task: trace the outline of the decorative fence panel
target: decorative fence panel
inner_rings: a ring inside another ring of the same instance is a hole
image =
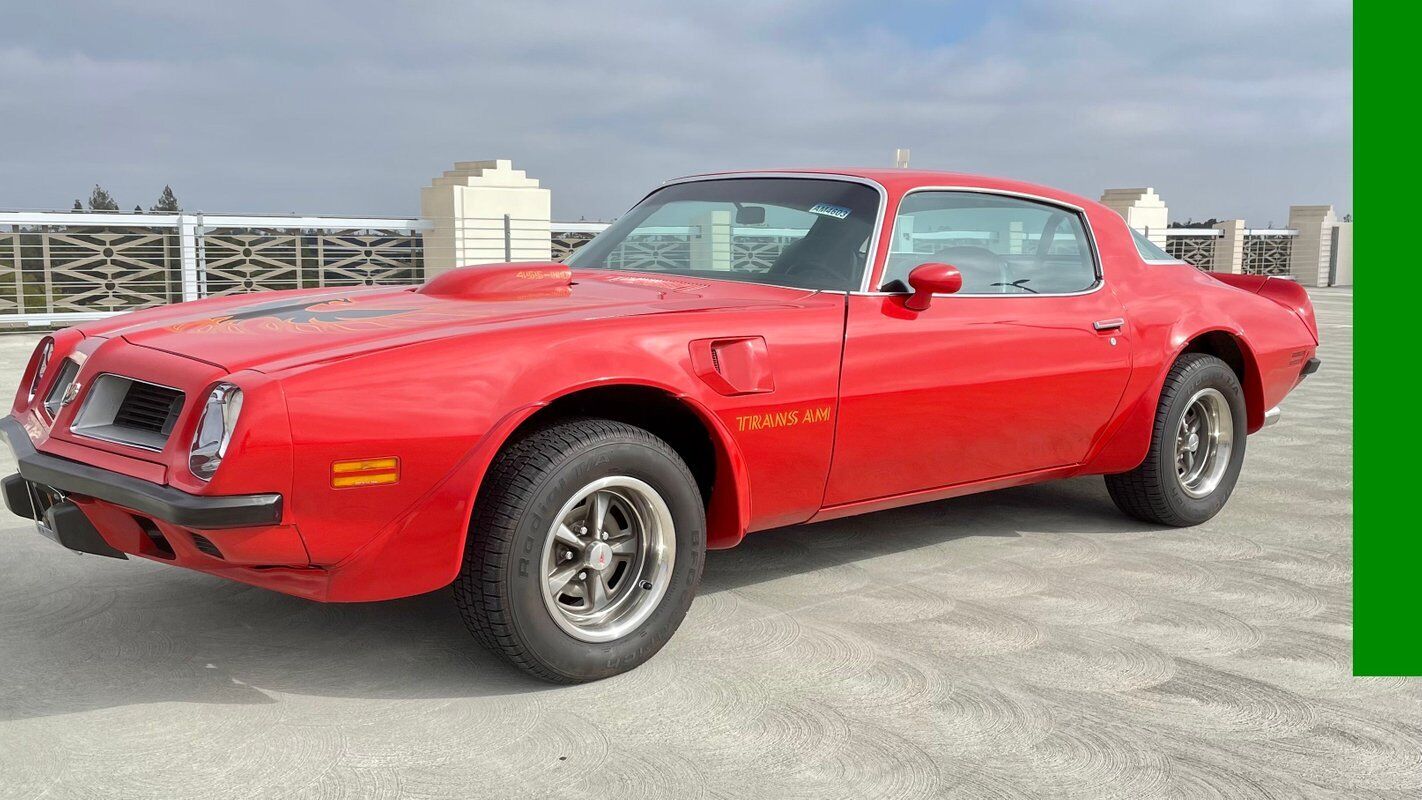
[[[178,230],[124,225],[57,226],[53,225],[10,225],[8,233],[0,229],[0,315],[59,314],[109,314],[182,300]]]
[[[1213,229],[1167,228],[1165,250],[1170,256],[1187,262],[1199,269],[1206,271],[1212,270],[1215,260],[1216,243],[1222,232]]]
[[[590,231],[566,231],[555,228],[552,233],[552,256],[555,261],[563,261],[592,239],[596,234]]]
[[[684,269],[692,262],[692,243],[701,233],[692,227],[668,227],[663,229],[647,229],[631,235],[609,254],[608,263],[611,268],[644,271]],[[804,231],[777,229],[751,229],[737,228],[729,236],[729,252],[721,252],[716,259],[725,258],[731,271],[758,272],[768,271],[784,249],[804,235]]]
[[[1246,230],[1243,243],[1242,271],[1246,274],[1252,274],[1278,276],[1291,276],[1292,246],[1298,232],[1291,230]]]
[[[0,216],[0,323],[41,325],[69,322],[207,296],[299,288],[417,284],[424,281],[425,232],[431,224],[419,219],[232,216],[161,214],[2,212]],[[606,227],[606,223],[553,223],[553,258],[561,261]],[[486,221],[505,236],[499,255],[523,245],[519,232],[500,219]]]
[[[631,235],[608,255],[608,263],[612,268],[643,271],[660,271],[683,268],[691,261],[692,242],[700,233],[692,227],[671,227],[643,229]],[[732,271],[767,271],[786,246],[800,238],[804,231],[735,228],[730,237],[729,263]],[[607,223],[553,223],[553,258],[561,262],[591,240],[597,230],[606,229]]]
[[[791,234],[768,231],[763,234],[748,235],[738,234],[732,237],[732,269],[759,272],[768,271],[786,247],[802,237],[804,232],[796,232]]]
[[[222,228],[203,234],[201,245],[206,295],[218,295],[275,289],[314,288],[330,286],[405,285],[423,281],[423,236],[417,231],[379,230],[305,230],[295,231]]]

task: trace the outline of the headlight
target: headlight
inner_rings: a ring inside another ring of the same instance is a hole
[[[52,338],[46,337],[40,346],[38,361],[35,372],[29,387],[27,402],[33,402],[43,379],[47,373],[49,364],[54,348],[54,342]]]
[[[219,382],[210,392],[196,430],[190,453],[190,469],[195,476],[205,481],[211,479],[225,455],[239,416],[242,404],[242,392],[235,385]]]

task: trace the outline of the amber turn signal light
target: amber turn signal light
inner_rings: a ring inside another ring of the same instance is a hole
[[[331,484],[333,488],[348,488],[397,483],[399,479],[399,459],[394,457],[337,461],[332,464]]]

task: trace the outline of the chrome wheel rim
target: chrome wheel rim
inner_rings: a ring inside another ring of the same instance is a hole
[[[547,534],[542,555],[541,585],[544,602],[553,620],[566,633],[583,641],[602,642],[619,639],[635,630],[657,608],[668,587],[675,558],[675,534],[670,509],[658,492],[645,482],[628,476],[613,476],[593,481],[576,492],[560,510]]]
[[[1206,388],[1195,393],[1187,403],[1176,431],[1175,460],[1176,475],[1182,489],[1193,498],[1204,498],[1218,487],[1227,471],[1232,450],[1234,432],[1230,407],[1224,395],[1214,388]]]

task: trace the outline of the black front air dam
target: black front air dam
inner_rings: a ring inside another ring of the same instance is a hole
[[[202,530],[275,525],[281,521],[282,499],[280,494],[201,496],[90,465],[38,452],[20,422],[11,416],[0,418],[0,433],[7,437],[19,466],[19,476],[30,482],[55,489],[63,494],[95,498],[180,526]],[[27,505],[17,508],[11,504],[11,509],[21,516],[34,518],[35,512]],[[4,485],[7,504],[18,491],[8,479]]]

